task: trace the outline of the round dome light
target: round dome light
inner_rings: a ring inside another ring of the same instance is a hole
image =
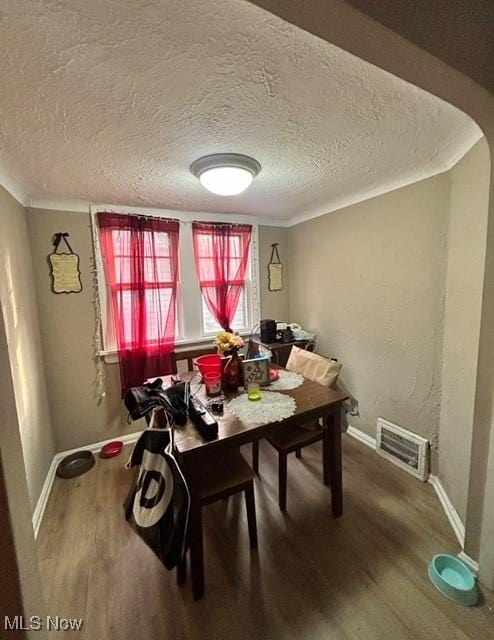
[[[216,167],[204,170],[199,177],[201,184],[212,193],[224,196],[236,195],[244,191],[253,181],[253,176],[250,171],[237,167]]]
[[[248,156],[237,154],[214,154],[199,158],[191,165],[190,170],[207,190],[218,195],[227,196],[237,195],[245,190],[252,182],[254,178],[261,170],[261,165],[254,159]]]

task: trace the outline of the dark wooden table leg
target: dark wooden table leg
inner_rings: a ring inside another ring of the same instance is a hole
[[[190,558],[190,568],[193,596],[196,601],[204,596],[204,567],[203,544],[202,517],[202,511],[200,501],[200,476],[198,472],[198,461],[194,459],[190,460],[184,458],[184,464],[183,468],[189,490],[191,503],[189,516],[190,536],[190,544],[189,548]]]
[[[327,424],[329,443],[329,469],[331,490],[332,506],[332,512],[334,517],[340,517],[343,513],[343,498],[342,475],[342,444],[341,421],[341,408],[338,408],[326,418]]]
[[[185,583],[186,579],[186,567],[187,565],[186,556],[185,554],[181,562],[177,565],[176,572],[177,583],[178,585],[182,585]]]
[[[325,428],[323,434],[322,448],[323,470],[323,481],[326,486],[331,486],[330,463],[330,441],[331,437],[327,428]]]
[[[202,510],[199,500],[191,499],[190,524],[191,528],[190,551],[190,556],[191,576],[193,596],[196,601],[204,596],[204,568],[203,545],[202,518]]]
[[[252,467],[256,475],[259,475],[259,440],[256,440],[252,442]]]
[[[252,480],[248,486],[245,490],[245,498],[248,526],[250,545],[251,549],[257,548],[258,541],[257,540],[257,533],[256,516],[255,505],[254,484]]]
[[[286,511],[287,489],[287,454],[280,452],[278,456],[278,474],[279,478],[278,480],[279,488],[278,486],[279,498],[279,507],[281,511]]]

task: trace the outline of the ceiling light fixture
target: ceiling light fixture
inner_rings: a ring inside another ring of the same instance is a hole
[[[218,195],[227,196],[237,195],[245,190],[252,182],[254,178],[261,171],[261,165],[255,159],[245,155],[230,153],[214,154],[202,157],[192,163],[190,167],[192,174],[196,176],[204,187],[211,192]]]

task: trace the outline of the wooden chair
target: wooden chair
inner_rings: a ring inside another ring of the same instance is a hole
[[[297,459],[302,457],[302,448],[306,447],[319,441],[323,441],[322,451],[323,481],[325,485],[330,486],[329,463],[329,444],[326,435],[328,431],[317,423],[310,423],[311,431],[301,427],[276,431],[268,436],[266,440],[275,448],[278,453],[279,507],[282,511],[286,510],[287,494],[287,458],[289,454],[295,452]],[[259,441],[252,443],[252,450],[253,470],[257,476],[259,473]]]
[[[250,545],[251,549],[257,548],[257,533],[254,490],[254,472],[238,450],[222,457],[218,461],[207,459],[204,469],[199,471],[201,479],[200,512],[204,506],[220,500],[226,499],[236,493],[244,492]],[[186,578],[186,557],[177,568],[177,581],[179,585],[184,583]],[[202,515],[194,521],[194,528],[191,532],[191,536],[199,536],[202,546]]]
[[[307,425],[301,427],[283,428],[270,434],[266,439],[278,452],[279,501],[279,507],[282,511],[286,510],[287,496],[287,458],[290,453],[295,452],[297,458],[302,458],[302,448],[306,447],[319,441],[322,441],[322,453],[323,481],[325,485],[330,486],[329,459],[329,441],[327,437],[327,429],[316,421]],[[252,442],[252,461],[254,472],[259,475],[259,442]]]
[[[237,493],[244,492],[247,517],[250,546],[253,549],[257,547],[257,533],[254,490],[254,481],[255,475],[253,470],[248,464],[238,450],[220,458],[208,458],[196,471],[200,476],[201,493],[200,498],[201,511],[204,506],[220,500],[224,500]],[[193,360],[198,356],[217,352],[215,347],[206,346],[174,353],[176,361],[187,360],[188,371],[193,371]],[[177,568],[177,584],[184,584],[186,577],[186,558]],[[194,521],[194,529],[190,534],[200,538],[202,546],[202,516]]]

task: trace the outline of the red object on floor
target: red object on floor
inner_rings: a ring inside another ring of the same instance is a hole
[[[279,379],[280,375],[279,370],[277,369],[270,369],[270,381],[273,382]]]
[[[119,455],[122,450],[123,446],[123,442],[119,441],[113,441],[103,446],[100,453],[100,458],[108,458],[113,457]]]

